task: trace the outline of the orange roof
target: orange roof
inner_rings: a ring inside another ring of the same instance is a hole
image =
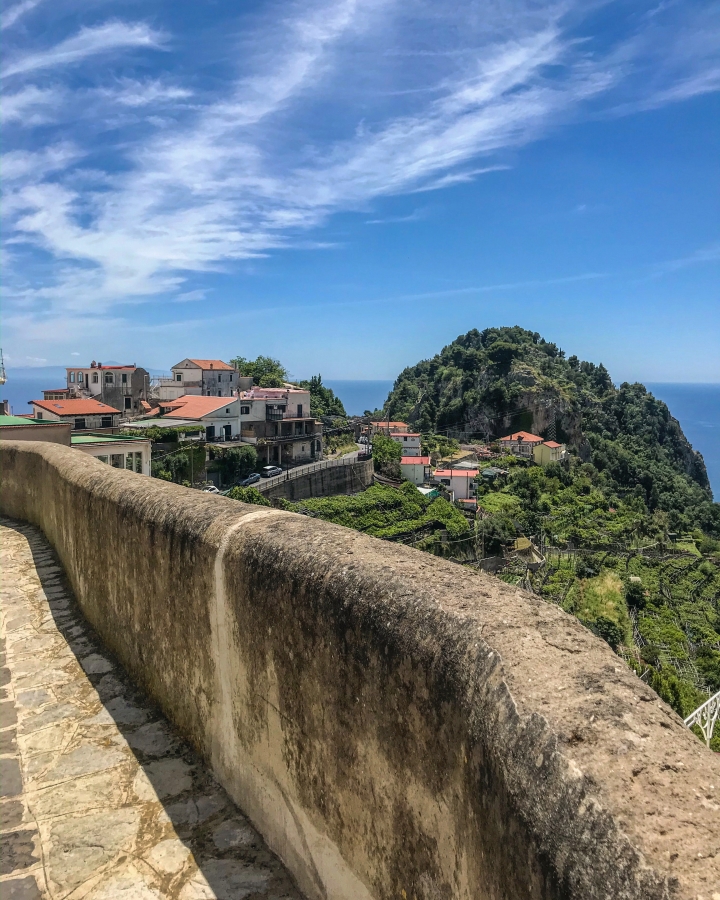
[[[465,470],[455,469],[452,470],[447,469],[443,470],[437,470],[433,473],[435,477],[466,477],[475,478],[478,474],[480,470],[474,469]]]
[[[421,456],[417,457],[409,456],[405,456],[407,457],[402,457],[400,461],[401,465],[417,465],[430,466],[430,456]]]
[[[68,399],[66,400],[34,400],[30,401],[33,406],[37,406],[41,409],[61,416],[80,415],[107,414],[119,414],[121,411],[94,399]]]
[[[235,371],[234,367],[218,359],[196,359],[190,358],[190,362],[204,370],[208,370]]]
[[[172,402],[170,409],[162,418],[199,419],[215,412],[236,402],[236,397],[211,397],[196,395],[183,395]]]
[[[403,422],[398,422],[390,421],[392,422],[380,421],[371,422],[371,425],[379,427],[398,427],[407,428],[407,423]]]
[[[543,442],[542,437],[524,431],[520,431],[504,437],[500,438],[500,441],[518,441],[520,440],[531,443]]]
[[[554,441],[546,441],[544,445],[554,449],[559,448],[563,445]]]
[[[396,432],[390,436],[394,438],[401,437],[420,437],[420,433],[400,432]]]

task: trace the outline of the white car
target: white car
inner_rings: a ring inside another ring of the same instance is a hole
[[[212,493],[212,494],[216,494],[220,493],[219,489],[214,485],[210,485],[204,488],[203,487],[203,492]]]

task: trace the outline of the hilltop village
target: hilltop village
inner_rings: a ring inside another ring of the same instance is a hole
[[[352,417],[319,376],[294,382],[280,363],[268,357],[232,360],[184,358],[164,377],[152,377],[144,367],[96,363],[66,368],[66,383],[31,400],[32,414],[0,417],[0,438],[60,442],[105,464],[259,506],[274,507],[317,518],[442,557],[468,569],[483,570],[577,616],[685,718],[720,689],[720,520],[702,463],[667,410],[640,385],[614,386],[604,368],[569,357],[534,333],[515,328],[468,332],[434,358],[402,371],[383,408]]]

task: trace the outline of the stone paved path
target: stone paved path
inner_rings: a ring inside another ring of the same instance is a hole
[[[300,900],[300,895],[281,864],[199,761],[147,699],[134,689],[119,666],[104,652],[65,585],[63,573],[42,534],[32,527],[3,520],[0,524],[1,605],[0,646],[0,836],[1,840],[0,895],[3,900],[58,898],[97,900],[186,900],[264,898]]]

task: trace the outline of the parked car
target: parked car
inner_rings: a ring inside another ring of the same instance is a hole
[[[219,489],[214,485],[210,485],[203,488],[203,492],[206,492],[216,494],[220,493]]]
[[[241,487],[247,487],[259,481],[261,477],[259,473],[252,473],[244,479],[239,483]]]
[[[283,470],[279,467],[270,465],[262,468],[261,473],[262,477],[267,478],[282,474]]]

